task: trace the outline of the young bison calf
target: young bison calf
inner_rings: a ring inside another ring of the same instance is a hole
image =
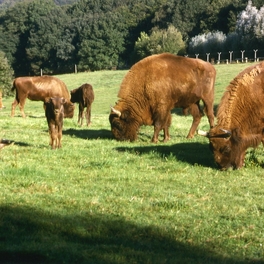
[[[79,109],[78,120],[78,124],[82,126],[84,117],[84,109],[86,106],[86,117],[87,125],[88,127],[91,123],[91,106],[94,100],[94,93],[92,85],[86,83],[75,89],[70,92],[71,94],[71,102],[74,103],[79,103]]]
[[[63,106],[66,101],[63,97],[52,97],[46,99],[44,105],[45,113],[47,120],[49,128],[50,142],[49,144],[51,145],[52,149],[61,148],[62,129],[63,127],[64,110],[64,106]]]

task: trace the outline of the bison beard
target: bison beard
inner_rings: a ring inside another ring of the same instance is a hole
[[[192,125],[186,138],[192,138],[201,119],[203,112],[199,104],[201,99],[204,104],[204,109],[209,121],[210,127],[213,127],[214,123],[213,103],[214,97],[214,85],[216,72],[214,68],[211,64],[198,59],[192,59],[165,53],[164,54],[154,55],[148,57],[140,61],[133,66],[122,81],[118,95],[119,99],[115,106],[111,108],[111,112],[109,118],[112,133],[115,139],[120,140],[128,140],[133,141],[137,139],[137,133],[141,125],[154,125],[154,133],[152,138],[152,142],[158,142],[158,137],[161,130],[164,132],[164,142],[170,139],[169,130],[171,122],[171,110],[174,108],[183,108],[184,113],[190,112],[193,117]]]
[[[54,97],[56,98],[49,98],[45,100],[45,105],[44,103],[45,109],[45,114],[47,119],[49,130],[50,140],[50,144],[52,149],[61,148],[62,129],[63,127],[64,108],[65,100],[64,98]]]
[[[200,131],[198,129],[198,134],[205,136],[209,139],[209,145],[214,157],[216,163],[221,170],[225,170],[229,168],[239,169],[244,166],[244,162],[247,148],[251,147],[255,148],[264,142],[264,63],[260,63],[256,65],[248,67],[234,78],[230,83],[221,99],[217,112],[217,125],[208,132]]]

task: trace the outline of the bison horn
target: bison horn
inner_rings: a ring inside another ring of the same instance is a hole
[[[121,112],[118,110],[117,110],[113,107],[111,107],[111,111],[116,114],[118,115],[119,118],[121,116]]]
[[[227,134],[231,135],[231,131],[229,130],[224,129],[220,128],[221,131]]]
[[[209,133],[205,131],[201,130],[197,130],[197,134],[203,136],[208,137]]]

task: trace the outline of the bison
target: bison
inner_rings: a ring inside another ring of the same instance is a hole
[[[87,125],[88,127],[91,123],[91,106],[94,100],[94,93],[92,85],[86,83],[75,89],[70,92],[71,96],[71,102],[74,103],[79,103],[79,109],[78,120],[78,124],[82,126],[83,125],[84,113],[84,109],[86,106],[86,117]]]
[[[52,149],[61,148],[62,129],[63,127],[64,107],[66,100],[62,97],[52,97],[50,98],[46,98],[44,103],[45,113],[49,129],[50,140],[50,144],[52,148]]]
[[[34,101],[41,101],[45,102],[45,98],[58,97],[65,97],[64,112],[65,110],[64,117],[72,118],[74,114],[74,104],[70,100],[70,94],[64,82],[59,79],[55,77],[49,76],[38,76],[36,77],[19,77],[14,80],[13,84],[12,91],[16,90],[16,96],[14,102],[12,103],[12,107],[11,116],[13,117],[15,113],[15,108],[19,103],[21,113],[24,118],[25,116],[24,107],[26,99],[27,98]]]
[[[188,58],[167,53],[157,55],[153,55],[146,58],[133,65],[122,81],[118,95],[119,99],[115,106],[111,108],[111,112],[109,118],[112,133],[115,139],[120,140],[127,140],[134,141],[137,137],[137,132],[141,125],[154,125],[154,133],[152,142],[156,143],[158,140],[159,131],[164,130],[164,143],[169,139],[169,127],[171,123],[171,110],[174,108],[183,108],[185,113],[189,110],[193,117],[193,121],[187,137],[192,139],[203,114],[199,104],[201,99],[204,104],[204,109],[209,121],[210,127],[213,127],[214,123],[213,100],[214,102],[214,86],[216,73],[215,69],[210,63],[197,59]]]
[[[215,161],[221,170],[225,170],[229,168],[240,169],[244,164],[245,154],[247,149],[250,147],[256,148],[261,142],[264,143],[264,63],[263,63],[248,67],[234,78],[227,87],[222,97],[217,110],[217,123],[215,127],[211,128],[209,132],[199,130],[198,134],[208,137],[210,148],[213,153]]]

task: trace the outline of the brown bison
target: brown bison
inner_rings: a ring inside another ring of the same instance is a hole
[[[92,85],[86,83],[75,89],[70,92],[71,94],[71,102],[74,103],[79,103],[79,109],[78,120],[78,124],[82,126],[83,125],[84,113],[84,109],[86,106],[86,117],[87,125],[88,127],[91,123],[91,106],[94,100],[94,93]]]
[[[185,113],[189,110],[193,117],[193,122],[187,137],[192,138],[201,119],[202,113],[199,103],[201,99],[204,104],[204,109],[209,121],[210,127],[214,126],[213,100],[214,102],[214,85],[216,73],[215,69],[210,63],[197,59],[193,59],[174,55],[167,53],[149,56],[135,64],[126,75],[123,80],[118,94],[119,100],[114,107],[111,108],[109,119],[111,126],[111,130],[115,139],[120,140],[127,140],[134,141],[137,137],[137,132],[141,125],[154,125],[154,134],[151,142],[157,142],[159,133],[162,129],[164,132],[164,141],[169,140],[169,127],[171,123],[171,115],[170,111],[174,108],[183,108]]]
[[[12,91],[16,89],[16,96],[14,102],[12,103],[12,107],[11,116],[14,116],[16,107],[19,103],[21,113],[23,117],[25,117],[24,108],[25,102],[27,98],[34,101],[42,101],[44,102],[46,98],[55,97],[65,97],[65,105],[64,103],[65,112],[64,117],[72,118],[74,113],[74,104],[70,100],[70,94],[64,82],[59,79],[55,77],[49,76],[38,76],[36,77],[20,77],[15,79],[13,83]]]
[[[264,63],[261,63],[254,66],[248,67],[234,78],[230,83],[221,99],[217,112],[217,125],[208,132],[198,131],[198,133],[208,137],[210,142],[210,147],[213,152],[215,161],[222,170],[230,168],[239,169],[244,165],[245,154],[247,149],[250,147],[257,147],[261,142],[264,143]]]
[[[65,100],[63,97],[50,97],[52,98],[47,98],[44,103],[45,113],[47,119],[49,130],[50,140],[50,144],[52,148],[52,149],[61,148],[62,129],[63,127],[64,108]]]

